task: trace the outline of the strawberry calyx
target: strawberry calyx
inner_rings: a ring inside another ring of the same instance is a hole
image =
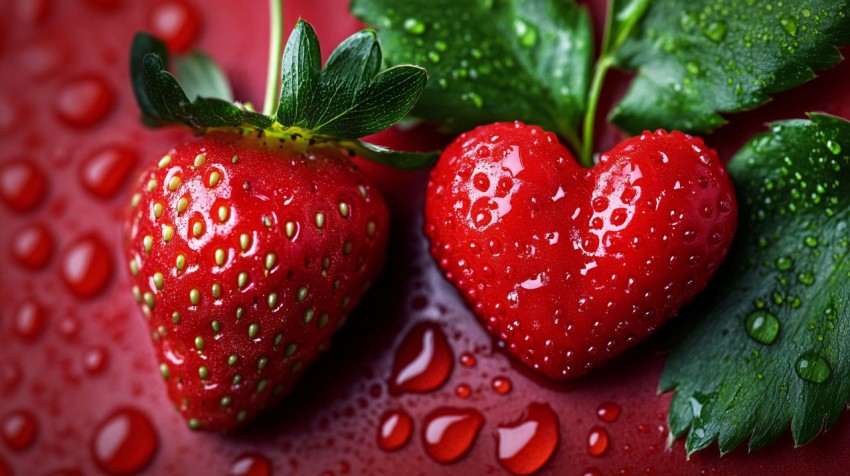
[[[226,130],[245,135],[257,134],[275,137],[288,147],[298,151],[319,147],[337,148],[375,162],[404,169],[414,169],[434,164],[439,153],[413,153],[396,151],[364,142],[359,138],[385,130],[400,120],[412,109],[427,84],[427,71],[416,65],[400,65],[381,71],[382,54],[375,30],[362,30],[343,41],[333,52],[323,68],[317,35],[309,23],[299,19],[283,53],[279,100],[275,114],[267,115],[254,111],[251,105],[205,94],[201,89],[192,100],[174,75],[166,69],[170,57],[164,42],[146,33],[137,33],[132,44],[130,69],[134,93],[142,114],[142,122],[151,127],[183,125],[203,134],[216,130]]]

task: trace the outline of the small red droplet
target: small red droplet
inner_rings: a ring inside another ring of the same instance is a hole
[[[455,394],[460,398],[461,398],[465,399],[470,397],[471,393],[471,389],[469,385],[465,384],[460,384],[456,387],[455,392]]]
[[[26,340],[32,340],[38,337],[43,331],[46,325],[47,319],[47,311],[36,301],[30,299],[21,303],[18,307],[14,315],[14,330],[20,337]]]
[[[595,468],[588,468],[584,470],[583,476],[602,476],[602,475],[601,471]]]
[[[433,411],[426,416],[422,433],[422,440],[426,453],[434,460],[441,463],[449,463],[457,460],[469,450],[474,442],[484,422],[484,416],[476,410],[469,408],[460,408],[442,407]]]
[[[42,202],[47,188],[47,179],[42,171],[30,160],[14,160],[0,165],[0,199],[14,210],[21,212],[32,210]]]
[[[24,410],[20,410],[7,414],[2,421],[2,439],[9,448],[15,451],[23,450],[27,448],[34,442],[38,429],[38,422],[33,414]]]
[[[605,453],[608,447],[609,439],[607,431],[600,427],[593,427],[588,435],[587,442],[587,451],[591,456],[598,457]]]
[[[108,360],[108,355],[105,349],[101,347],[93,347],[86,351],[83,356],[83,365],[85,369],[89,374],[94,375],[101,373],[105,367]]]
[[[69,290],[77,296],[83,298],[88,298],[100,293],[109,281],[112,271],[112,257],[107,247],[101,239],[95,235],[88,235],[73,243],[65,252],[62,259],[61,270],[62,278]]]
[[[270,476],[272,473],[272,462],[266,457],[257,453],[246,453],[239,456],[230,468],[228,475],[231,476]]]
[[[53,252],[54,242],[52,235],[49,230],[45,225],[39,223],[35,223],[26,226],[15,233],[11,245],[11,253],[17,263],[25,267],[32,269],[37,269],[43,267],[49,260]]]
[[[9,394],[17,388],[21,381],[22,377],[22,373],[20,365],[16,361],[10,360],[5,362],[0,370],[0,384],[2,384],[2,390],[4,394]]]
[[[183,1],[171,0],[160,2],[154,6],[150,13],[149,24],[153,34],[164,41],[171,52],[185,52],[192,44],[200,31],[200,16],[193,6]]]
[[[477,361],[474,355],[467,353],[462,353],[459,360],[461,364],[465,367],[472,367],[476,365]]]
[[[598,406],[596,412],[599,419],[605,422],[611,423],[617,420],[621,412],[621,407],[615,403],[611,402],[604,402]]]
[[[405,337],[398,349],[395,358],[392,376],[389,382],[390,391],[395,394],[406,392],[412,392],[421,393],[433,391],[441,387],[448,378],[453,368],[454,358],[446,337],[439,325],[433,322],[423,322],[416,325]]]
[[[154,427],[148,417],[136,409],[128,408],[123,408],[117,410],[98,425],[91,441],[91,451],[97,465],[104,471],[110,474],[119,475],[137,472],[145,467],[152,459],[158,447],[158,436]]]
[[[506,425],[498,427],[496,435],[497,445],[497,459],[504,468],[513,474],[520,475],[528,475],[536,472],[551,458],[559,441],[558,418],[554,411],[549,405],[540,403],[531,403],[519,421]]]
[[[501,395],[504,395],[510,392],[512,388],[512,383],[507,377],[499,376],[492,379],[491,386],[495,392]]]
[[[55,103],[55,113],[69,125],[75,127],[85,127],[93,125],[103,118],[110,109],[114,101],[114,93],[110,85],[101,76],[83,76],[70,81],[60,88]]]
[[[113,145],[97,150],[84,162],[80,170],[80,179],[85,188],[94,195],[104,199],[113,197],[126,180],[134,168],[137,161],[137,156],[133,151],[125,147]]]
[[[409,414],[401,410],[394,410],[384,413],[380,420],[378,435],[378,444],[383,450],[390,451],[394,451],[399,449],[406,445],[411,436],[413,428],[413,420]]]

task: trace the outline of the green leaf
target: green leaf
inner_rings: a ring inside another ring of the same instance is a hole
[[[321,55],[318,39],[311,25],[303,20],[299,20],[285,47],[282,63],[281,94],[277,114],[277,121],[285,125],[305,127],[313,106],[314,97],[318,88],[321,69]]]
[[[423,68],[409,65],[399,65],[381,72],[364,88],[358,91],[353,103],[345,110],[339,112],[337,116],[330,118],[325,122],[308,126],[316,132],[343,138],[354,139],[379,132],[396,123],[410,111],[420,96],[427,82],[427,73]]]
[[[168,54],[166,45],[160,40],[150,35],[140,32],[135,35],[131,46],[130,65],[130,75],[134,93],[137,103],[142,113],[142,118],[145,123],[152,126],[157,125],[159,114],[153,103],[145,86],[145,77],[144,58],[149,55],[153,55],[159,57],[163,61],[168,61]]]
[[[850,0],[825,0],[774,2],[747,0],[653,0],[649,5],[643,18],[615,55],[618,66],[640,70],[622,101],[613,111],[611,121],[632,134],[646,129],[667,128],[694,132],[709,131],[725,123],[720,113],[736,112],[753,108],[768,101],[771,95],[794,87],[814,77],[813,69],[822,69],[836,64],[842,58],[834,46],[850,43]],[[635,4],[635,0],[620,2],[625,6]]]
[[[448,130],[463,131],[488,122],[521,120],[557,132],[575,145],[577,141],[577,128],[585,107],[591,64],[592,35],[588,13],[570,0],[488,0],[468,1],[446,0],[352,0],[351,9],[358,18],[379,28],[384,52],[390,64],[414,63],[425,66],[429,73],[429,84],[412,113],[425,119],[445,122]]]
[[[739,199],[739,229],[728,259],[705,293],[667,328],[673,345],[659,384],[662,391],[675,390],[668,418],[672,436],[688,433],[685,445],[689,453],[702,449],[717,439],[721,453],[729,452],[749,437],[749,449],[757,449],[783,434],[790,425],[796,445],[804,444],[834,424],[845,408],[850,390],[850,272],[848,224],[850,217],[850,122],[827,115],[812,115],[810,120],[794,120],[773,124],[770,131],[751,140],[728,165]]]
[[[204,53],[196,50],[184,56],[179,56],[175,58],[174,64],[177,75],[184,90],[189,98],[206,97],[218,98],[228,101],[233,101],[232,89],[225,75],[211,57]]]
[[[440,151],[422,153],[404,152],[396,151],[380,146],[364,142],[359,141],[346,141],[339,144],[347,148],[352,152],[357,155],[373,162],[405,170],[412,170],[427,167],[433,165],[439,157]]]

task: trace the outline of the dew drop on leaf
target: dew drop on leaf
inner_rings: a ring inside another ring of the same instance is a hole
[[[837,155],[841,153],[842,149],[841,144],[832,140],[828,140],[826,144],[828,149],[829,149],[832,154]]]
[[[403,26],[406,31],[412,34],[417,35],[422,35],[426,29],[425,24],[421,21],[413,18],[409,18],[404,21]]]
[[[804,380],[815,383],[823,383],[831,376],[831,369],[828,363],[820,356],[816,353],[811,351],[803,354],[797,359],[795,366],[795,370],[798,376]]]
[[[768,345],[774,342],[778,334],[780,327],[777,317],[771,313],[762,310],[758,310],[749,314],[746,319],[745,325],[748,335],[757,342]]]

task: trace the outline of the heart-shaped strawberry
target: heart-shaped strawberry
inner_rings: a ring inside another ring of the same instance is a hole
[[[737,207],[732,184],[716,153],[699,139],[679,132],[648,132],[627,140],[599,158],[599,164],[589,169],[581,168],[553,134],[518,122],[490,124],[462,135],[446,149],[431,176],[426,195],[425,222],[434,257],[471,306],[478,319],[525,364],[554,379],[579,377],[644,339],[702,291],[728,252],[737,223]]]

